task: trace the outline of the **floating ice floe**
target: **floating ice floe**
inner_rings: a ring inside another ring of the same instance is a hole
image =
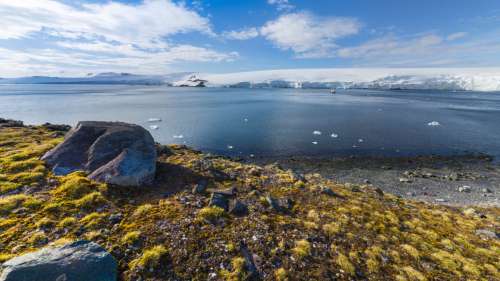
[[[322,135],[322,132],[317,130],[315,130],[314,132],[313,130],[313,135]]]
[[[312,144],[317,145],[319,143],[317,141],[313,141]]]
[[[163,120],[160,118],[150,118],[149,117],[148,122],[152,122],[150,123],[155,122],[160,122]]]
[[[333,133],[329,136],[331,136],[331,138],[338,138],[338,134]]]
[[[362,139],[358,139],[359,144],[360,143],[363,143],[365,141]]]
[[[228,145],[227,147],[228,149],[232,149],[235,148],[231,145]]]
[[[160,127],[156,125],[152,125],[148,127],[152,130],[158,130],[159,128]]]
[[[248,119],[246,118],[244,118],[244,122],[248,122]]]
[[[250,157],[253,158],[256,156],[254,154],[250,154]]]
[[[183,139],[184,137],[182,134],[180,135],[173,135],[173,138],[176,139]]]
[[[431,126],[440,126],[441,124],[440,123],[436,121],[431,121],[433,122],[430,122],[426,125]]]

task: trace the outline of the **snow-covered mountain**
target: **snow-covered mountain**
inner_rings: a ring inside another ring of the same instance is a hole
[[[107,72],[109,73],[89,74],[85,77],[60,77],[38,76],[15,78],[1,79],[0,84],[119,84],[142,85],[161,85],[169,83],[168,79],[169,77],[158,75],[138,75],[127,73],[121,73]],[[172,79],[178,78],[176,77]]]
[[[0,79],[0,84],[116,84],[139,85],[166,85],[182,87],[204,87],[271,88],[302,88],[306,89],[357,88],[380,89],[441,90],[474,91],[500,91],[500,69],[496,68],[419,68],[413,69],[377,68],[349,68],[339,69],[289,69],[219,74],[184,72],[162,75],[138,75],[126,73],[112,73],[90,74],[85,77],[76,78],[35,76],[31,77]]]
[[[219,86],[253,88],[358,88],[381,89],[404,89],[478,91],[500,91],[500,69],[496,68],[459,68],[455,69],[443,68],[427,68],[407,69],[383,68],[379,69],[365,68],[350,68],[348,69],[296,69],[276,70],[222,74],[200,74],[199,76],[209,81],[208,86]]]

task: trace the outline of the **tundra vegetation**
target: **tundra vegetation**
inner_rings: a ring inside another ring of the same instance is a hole
[[[81,171],[64,176],[54,176],[39,158],[63,139],[62,134],[42,126],[0,128],[0,264],[13,257],[51,245],[57,245],[79,239],[91,240],[106,248],[118,261],[121,280],[245,280],[258,275],[265,280],[500,280],[500,242],[497,236],[481,234],[499,232],[500,208],[462,208],[434,205],[406,200],[376,190],[369,186],[341,185],[315,174],[297,175],[276,165],[259,166],[201,153],[183,146],[158,146],[159,155],[155,183],[144,187],[120,187],[92,182]],[[237,200],[249,207],[245,215],[235,215],[229,209],[209,204],[211,191],[232,189],[227,199],[231,202]],[[207,182],[206,192],[192,192],[193,188],[201,182]]]

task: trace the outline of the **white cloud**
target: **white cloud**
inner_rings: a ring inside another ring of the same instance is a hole
[[[137,5],[130,5],[114,2],[107,2],[103,4],[84,4],[80,6],[70,6],[54,0],[26,0],[20,1],[0,0],[0,24],[4,30],[0,34],[1,39],[21,38],[28,37],[36,32],[45,32],[62,37],[73,38],[83,37],[87,38],[103,38],[109,41],[149,45],[153,42],[158,41],[163,37],[178,33],[196,31],[211,34],[209,20],[180,4],[176,4],[169,0],[149,0]]]
[[[209,20],[183,4],[167,0],[145,0],[138,4],[127,4],[111,1],[100,4],[90,4],[70,5],[54,0],[26,0],[20,1],[0,0],[0,24],[2,28],[0,38],[8,41],[23,40],[43,40],[44,50],[33,46],[4,51],[13,57],[2,57],[2,75],[8,74],[9,65],[23,69],[30,74],[46,73],[58,69],[70,72],[89,72],[101,69],[143,72],[165,72],[168,64],[181,61],[208,62],[231,61],[238,57],[236,52],[222,53],[208,48],[175,43],[170,40],[171,36],[180,33],[197,32],[210,36],[214,35]]]
[[[267,0],[268,4],[273,5],[275,5],[279,11],[288,11],[293,9],[294,7],[294,6],[290,4],[288,0]]]
[[[334,55],[334,49],[337,48],[335,41],[340,38],[358,33],[361,26],[357,20],[352,18],[324,17],[318,17],[306,12],[292,13],[283,15],[276,19],[265,24],[260,31],[263,36],[274,44],[279,48],[285,50],[291,50],[300,58],[309,58],[330,57]]]
[[[456,32],[458,33],[454,33],[447,36],[446,40],[451,41],[452,41],[463,38],[463,37],[467,36],[467,33],[465,32]]]
[[[259,34],[258,30],[254,27],[250,28],[246,28],[241,30],[229,31],[223,33],[223,37],[233,40],[245,40],[252,39],[258,36],[259,36]]]
[[[481,40],[477,39],[464,42],[454,42],[454,41],[467,35],[464,32],[450,34],[447,36],[441,36],[434,34],[422,34],[402,36],[389,35],[371,40],[356,46],[340,48],[336,51],[336,56],[345,59],[350,59],[355,65],[400,66],[468,66],[475,65],[490,66],[498,63],[495,54],[500,51],[500,40],[495,39],[489,40]]]

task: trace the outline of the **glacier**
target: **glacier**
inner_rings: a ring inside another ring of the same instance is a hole
[[[500,91],[500,68],[326,68],[322,69],[293,69],[271,70],[219,74],[210,73],[180,72],[161,75],[139,75],[127,73],[112,73],[90,74],[84,77],[53,77],[39,76],[15,78],[0,78],[0,84],[113,84],[136,85],[162,85],[178,87],[222,87],[245,88],[291,88],[314,89],[369,89],[392,90],[434,90],[457,91],[480,91],[489,92]]]

